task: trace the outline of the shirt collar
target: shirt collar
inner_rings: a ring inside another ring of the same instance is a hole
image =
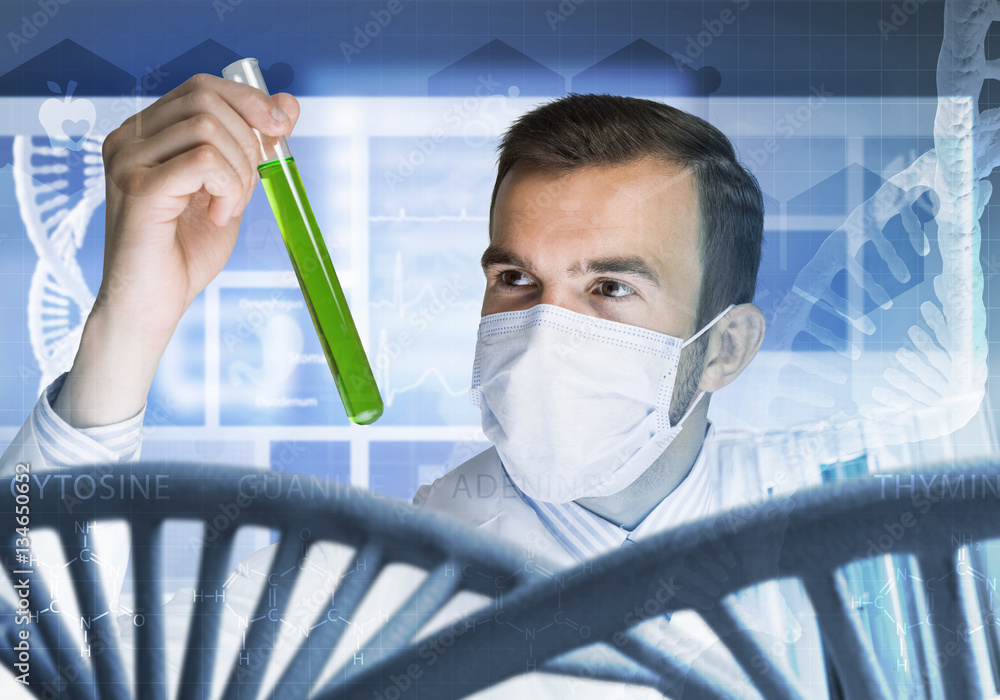
[[[712,475],[705,444],[714,437],[715,427],[709,422],[702,446],[688,474],[675,489],[654,508],[631,532],[593,513],[574,502],[562,504],[539,501],[531,498],[515,488],[520,497],[532,508],[549,531],[577,561],[584,561],[621,547],[627,540],[634,541],[702,518],[717,510],[719,500],[718,485]]]

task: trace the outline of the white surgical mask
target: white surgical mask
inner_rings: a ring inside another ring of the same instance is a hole
[[[633,483],[669,445],[704,392],[699,393],[677,425],[670,425],[669,411],[682,348],[705,332],[734,306],[730,306],[687,341],[642,328],[573,312],[554,305],[540,304],[525,310],[493,314],[481,318],[470,395],[473,404],[481,408],[483,430],[495,447],[510,478],[519,489],[533,499],[557,503],[615,494]]]

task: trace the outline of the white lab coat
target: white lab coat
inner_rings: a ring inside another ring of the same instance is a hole
[[[478,531],[518,548],[525,560],[532,560],[553,571],[573,566],[576,562],[541,521],[536,513],[516,492],[506,476],[495,448],[491,447],[436,480],[433,484],[420,486],[413,500],[413,506],[449,514],[467,523]]]
[[[449,513],[467,522],[479,531],[519,548],[523,557],[554,572],[579,565],[540,519],[536,513],[515,491],[506,476],[496,449],[491,447],[430,484],[420,487],[413,501],[415,506]],[[661,618],[647,621],[638,626],[641,636],[654,645],[713,678],[724,678],[735,698],[760,698],[758,694],[706,624],[694,612],[682,611],[674,614],[669,622]],[[627,698],[662,697],[659,693],[643,687],[535,674],[530,674],[508,681],[497,688],[495,697],[565,698],[568,693],[575,698]],[[597,651],[582,655],[595,665],[605,662],[614,655]],[[751,601],[742,601],[747,614],[759,617]],[[725,465],[725,469],[720,469],[719,478],[723,478],[723,473],[743,465]],[[711,464],[710,468],[719,469],[720,465]]]

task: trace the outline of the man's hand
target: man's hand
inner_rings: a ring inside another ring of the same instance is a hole
[[[93,309],[87,320],[78,355],[53,408],[67,421],[78,428],[115,423],[137,414],[145,402],[156,367],[185,309],[222,269],[234,248],[242,213],[257,183],[260,146],[252,127],[267,135],[289,135],[300,111],[293,96],[281,93],[270,98],[255,88],[200,73],[126,121],[106,138],[103,149],[106,186],[106,236],[103,280]]]

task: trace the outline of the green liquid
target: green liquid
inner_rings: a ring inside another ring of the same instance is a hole
[[[370,424],[380,417],[384,408],[371,368],[320,231],[313,214],[293,158],[268,162],[258,166],[261,181],[274,213],[322,347],[349,419],[356,424]]]

